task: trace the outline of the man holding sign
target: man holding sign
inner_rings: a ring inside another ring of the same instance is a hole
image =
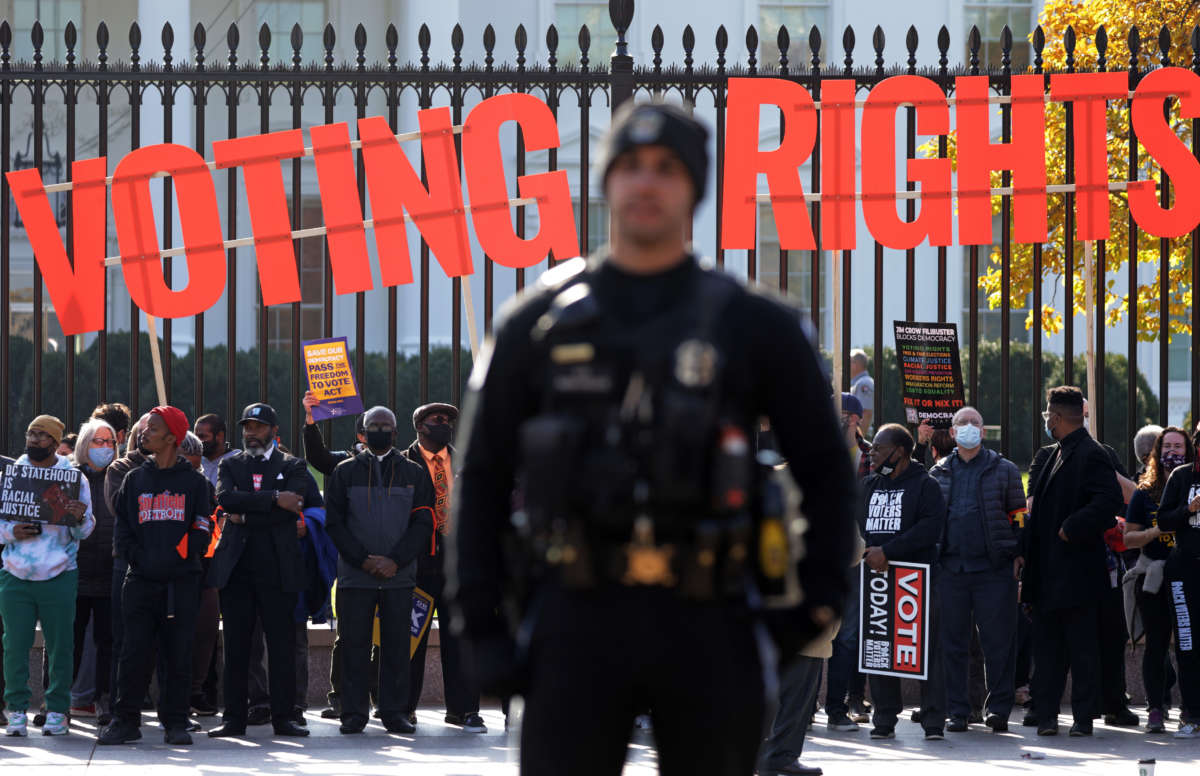
[[[27,428],[25,453],[13,464],[5,466],[0,501],[0,544],[4,544],[3,566],[0,570],[0,618],[4,623],[4,656],[5,702],[10,711],[7,735],[26,736],[27,710],[30,699],[28,654],[32,647],[37,623],[41,621],[49,667],[49,685],[46,691],[47,718],[43,728],[43,735],[65,735],[68,731],[66,714],[69,709],[73,662],[73,634],[78,575],[76,557],[79,541],[90,535],[95,526],[88,484],[67,458],[54,454],[63,436],[64,424],[54,416],[40,415]],[[44,484],[43,490],[25,485],[30,482]]]
[[[911,460],[915,441],[903,426],[888,423],[877,432],[870,454],[873,473],[864,482],[864,497],[858,517],[866,544],[865,564],[872,572],[886,572],[891,561],[927,564],[933,563],[945,523],[946,505],[938,484],[922,467]],[[927,739],[942,739],[944,714],[943,683],[934,645],[929,643],[924,650],[918,640],[937,631],[931,616],[929,629],[922,635],[918,624],[913,646],[928,656],[921,689],[921,722]],[[894,727],[902,707],[900,681],[894,674],[869,673],[870,693],[875,706],[871,738],[894,738]],[[869,585],[864,587],[863,620],[870,620]],[[892,657],[895,663],[907,662],[916,669],[916,659],[907,654]],[[861,638],[867,639],[871,631],[868,627]]]
[[[362,413],[363,406],[350,363],[345,337],[302,342],[304,359],[310,390],[317,401],[310,407],[306,406],[306,413],[311,415],[317,421]]]

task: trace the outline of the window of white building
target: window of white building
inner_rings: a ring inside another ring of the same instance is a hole
[[[81,29],[82,13],[82,0],[13,0],[13,37],[12,54],[14,59],[32,61],[34,50],[31,40],[31,32],[35,21],[40,21],[45,37],[41,52],[44,63],[59,62],[65,60],[66,48],[64,41],[64,32],[68,22],[74,21],[77,29]]]
[[[968,38],[972,26],[978,27],[981,35],[980,67],[993,66],[999,69],[1002,59],[1001,35],[1005,25],[1009,26],[1013,37],[1011,57],[1011,67],[1014,72],[1023,71],[1032,64],[1031,44],[1028,38],[1035,25],[1035,12],[1033,0],[970,0],[964,2],[963,61],[969,63],[970,57]]]
[[[779,58],[778,35],[781,26],[787,26],[790,42],[788,51],[791,67],[808,67],[811,60],[811,51],[808,45],[808,36],[812,27],[816,25],[822,36],[820,52],[822,60],[832,34],[830,4],[827,0],[760,0],[757,27],[760,42],[758,55],[761,67],[777,66]]]
[[[772,208],[769,203],[763,203],[759,205],[756,265],[756,280],[759,285],[778,290],[780,286],[780,245]],[[787,296],[806,310],[812,310],[812,251],[789,250],[787,256]],[[822,250],[820,261],[821,285],[823,290],[820,295],[820,311],[823,330],[828,320],[830,305],[828,280],[832,272],[830,253]]]
[[[560,41],[556,59],[560,66],[578,65],[581,51],[578,42],[580,28],[586,24],[590,35],[590,45],[588,51],[589,67],[601,65],[607,67],[616,45],[617,35],[610,19],[607,0],[555,0],[554,20]]]
[[[326,0],[274,0],[270,2],[256,2],[257,21],[253,38],[257,42],[257,31],[263,23],[267,24],[272,34],[269,54],[272,65],[282,62],[290,66],[292,62],[293,50],[290,38],[293,25],[299,24],[303,33],[303,41],[301,47],[302,65],[312,61],[323,61],[323,34],[325,26],[329,21]],[[256,48],[256,57],[262,53]]]

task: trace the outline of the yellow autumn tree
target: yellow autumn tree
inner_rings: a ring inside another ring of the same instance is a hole
[[[1108,70],[1127,70],[1130,66],[1130,32],[1136,28],[1140,42],[1135,60],[1140,73],[1163,64],[1161,31],[1169,35],[1168,58],[1170,65],[1192,67],[1194,52],[1192,46],[1193,29],[1200,23],[1200,3],[1196,0],[1156,0],[1150,3],[1121,0],[1047,0],[1039,20],[1044,39],[1043,69],[1050,72],[1066,70],[1068,54],[1065,43],[1068,29],[1075,31],[1074,65],[1077,70],[1095,70],[1100,62],[1096,36],[1106,37],[1105,66]],[[1104,249],[1105,323],[1112,327],[1128,315],[1128,283],[1117,284],[1116,275],[1129,260],[1129,209],[1124,190],[1110,192],[1111,235]],[[1048,336],[1063,328],[1062,291],[1066,282],[1066,196],[1059,194],[1048,195],[1049,239],[1043,246],[1043,278],[1054,278],[1056,293],[1042,303],[1042,327]],[[1161,240],[1138,230],[1136,262],[1155,267],[1155,280],[1137,285],[1137,338],[1147,342],[1158,338],[1160,329]],[[1190,236],[1168,241],[1168,319],[1170,332],[1191,333],[1189,312],[1192,305]],[[1109,181],[1129,179],[1129,100],[1112,101],[1107,110]],[[1046,164],[1048,183],[1066,183],[1067,156],[1065,105],[1057,102],[1046,103]],[[1029,309],[1033,285],[1033,247],[1027,244],[1011,245],[1010,304],[1013,310]],[[993,309],[1002,305],[1000,248],[995,246],[978,281]],[[1083,245],[1074,241],[1073,312],[1080,314],[1096,301],[1085,297]],[[1170,119],[1177,135],[1191,147],[1191,122],[1180,118],[1178,101],[1170,101]],[[1159,180],[1159,169],[1138,144],[1137,178]],[[938,154],[935,139],[921,148],[927,156]],[[949,137],[948,156],[956,164],[956,139]],[[993,213],[1001,214],[1001,197],[993,197]],[[1026,318],[1026,328],[1033,328],[1033,309]],[[1001,186],[1000,173],[993,174],[992,186]],[[1037,30],[1029,37],[1036,47]]]

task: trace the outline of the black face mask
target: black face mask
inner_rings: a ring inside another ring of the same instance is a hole
[[[202,442],[202,453],[203,457],[211,459],[217,452],[217,444],[215,440],[210,440]]]
[[[876,471],[883,476],[889,476],[895,471],[898,460],[894,461],[891,459],[896,456],[893,454],[876,468]]]
[[[451,426],[443,423],[444,424],[425,424],[425,434],[431,444],[438,448],[432,452],[438,452],[449,444],[453,435],[453,430]]]
[[[54,453],[54,449],[49,447],[43,447],[27,446],[25,452],[28,458],[33,461],[40,462],[50,458]]]
[[[373,431],[369,430],[366,432],[367,446],[371,452],[377,455],[382,455],[392,448],[395,436],[395,431],[389,431],[377,430]]]

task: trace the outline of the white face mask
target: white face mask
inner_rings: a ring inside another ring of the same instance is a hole
[[[955,426],[955,440],[958,446],[968,449],[973,449],[977,447],[981,444],[982,436],[982,431],[980,427],[970,423]]]

